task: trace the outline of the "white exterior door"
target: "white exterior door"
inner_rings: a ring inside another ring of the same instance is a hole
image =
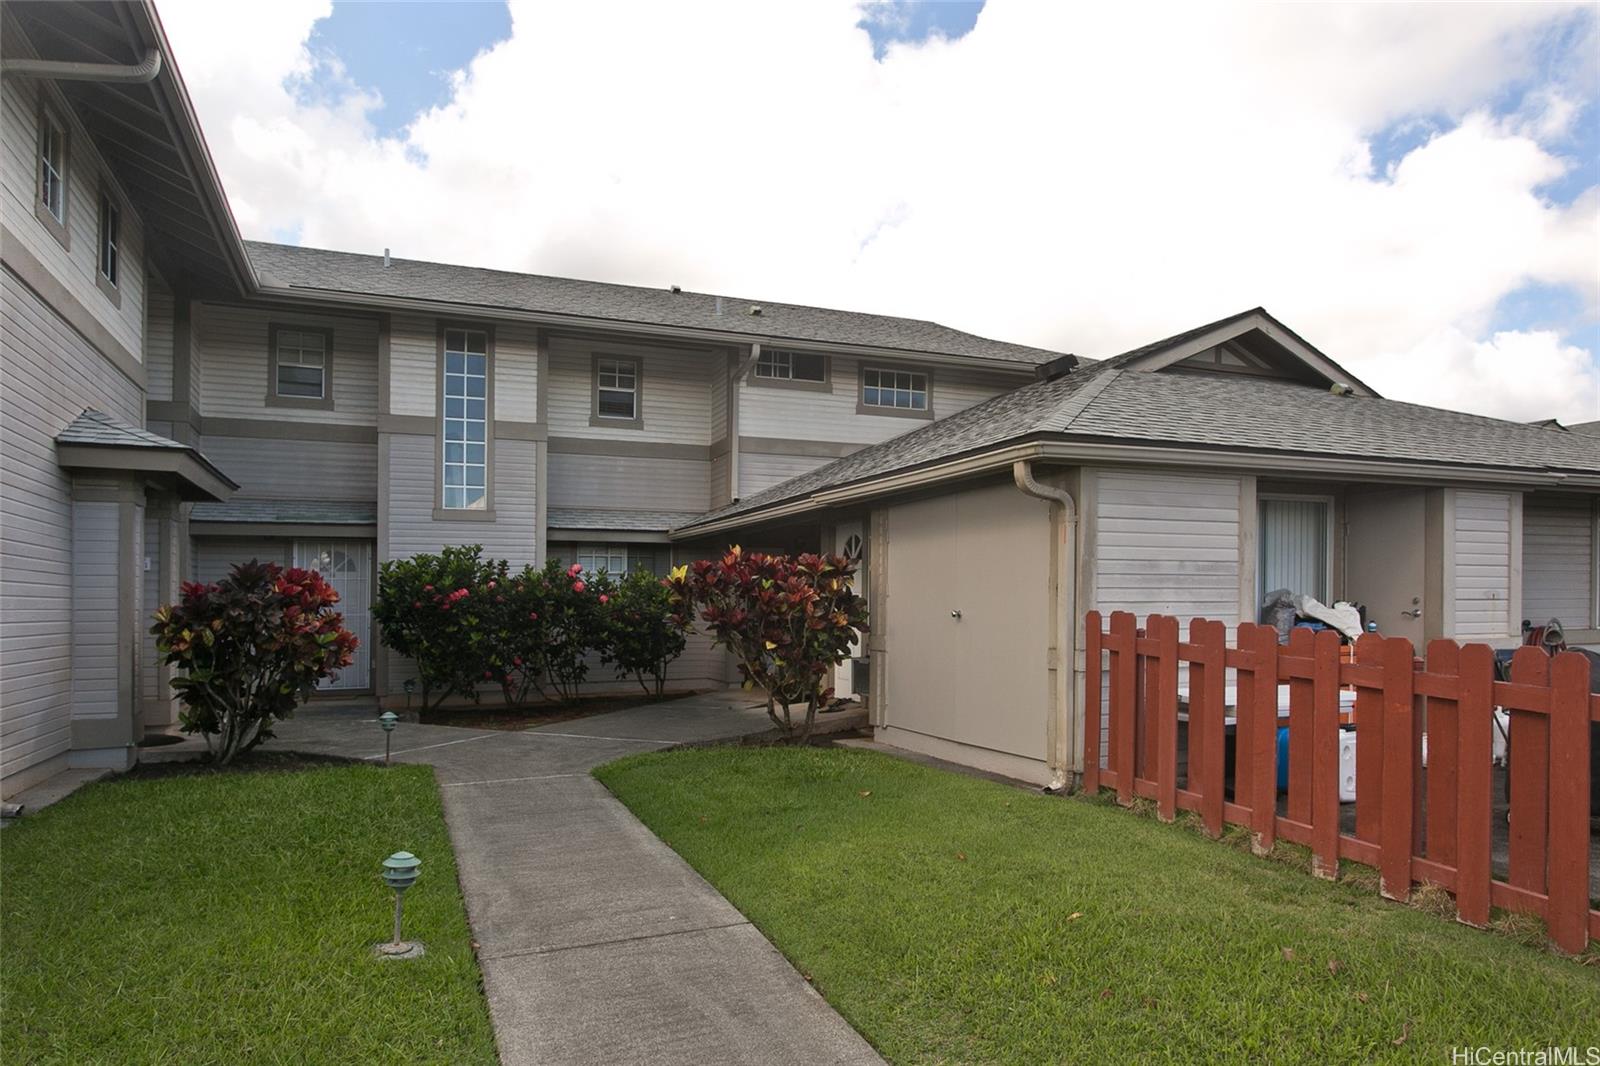
[[[858,567],[854,583],[855,591],[865,599],[868,586],[866,570],[864,524],[860,522],[846,522],[835,526],[835,541],[833,549],[835,553],[855,560]],[[853,686],[854,662],[865,657],[867,652],[864,640],[858,640],[851,648],[851,657],[835,668],[835,699],[852,699],[866,693],[855,693]]]
[[[318,685],[322,691],[359,690],[371,687],[372,648],[371,643],[371,615],[373,576],[373,543],[361,540],[334,540],[330,541],[295,541],[294,566],[319,571],[338,593],[345,626],[359,641],[350,665]]]

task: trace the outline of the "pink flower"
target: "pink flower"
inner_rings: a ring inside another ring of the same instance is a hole
[[[491,671],[486,670],[484,673],[484,678],[489,680],[493,676]]]
[[[575,563],[568,568],[567,573],[571,576],[576,577],[582,570],[581,564]]]
[[[423,587],[423,591],[428,592],[432,592],[435,586],[428,584]]]
[[[486,588],[491,590],[496,587],[496,582],[492,580],[487,583]]]
[[[606,594],[602,594],[598,597],[600,604],[606,604],[609,602],[609,598]]]
[[[537,620],[538,617],[537,612],[529,612],[529,620]]]
[[[573,583],[572,588],[575,593],[583,593],[586,588],[586,583],[580,580]]]

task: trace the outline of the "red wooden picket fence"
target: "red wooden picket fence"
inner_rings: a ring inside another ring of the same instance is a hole
[[[1487,925],[1491,906],[1542,916],[1554,945],[1573,954],[1600,937],[1600,915],[1590,901],[1590,722],[1600,720],[1600,697],[1591,696],[1588,659],[1574,652],[1551,657],[1531,646],[1514,653],[1510,683],[1495,680],[1493,650],[1487,645],[1434,640],[1419,661],[1407,639],[1363,634],[1347,662],[1337,633],[1297,629],[1281,648],[1273,627],[1244,623],[1232,648],[1222,622],[1195,619],[1184,642],[1177,618],[1152,614],[1142,630],[1131,613],[1115,611],[1104,629],[1099,611],[1086,615],[1084,789],[1089,796],[1110,787],[1125,806],[1139,796],[1154,800],[1159,818],[1170,821],[1179,809],[1198,812],[1211,837],[1227,822],[1250,828],[1258,854],[1280,838],[1310,847],[1318,876],[1337,878],[1341,858],[1376,867],[1383,896],[1405,901],[1414,884],[1435,884],[1453,893],[1459,921]],[[1512,753],[1507,877],[1492,873],[1494,709],[1507,709]],[[1354,688],[1356,788],[1352,832],[1341,826],[1339,779],[1340,689]],[[1187,755],[1179,784],[1180,664],[1187,664]],[[1277,757],[1279,724],[1288,725],[1288,790],[1280,811]],[[1286,723],[1279,723],[1279,683],[1291,690]],[[1234,756],[1231,783],[1225,765],[1232,725]],[[1230,672],[1236,696],[1232,707],[1226,700]],[[1422,765],[1424,722],[1428,738],[1426,770]]]

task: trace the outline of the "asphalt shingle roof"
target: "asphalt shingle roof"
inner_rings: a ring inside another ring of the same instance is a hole
[[[87,408],[56,437],[57,444],[144,448],[185,451],[191,450],[184,444],[123,422],[106,413]]]
[[[980,337],[927,321],[726,296],[719,316],[715,294],[682,292],[393,258],[385,268],[382,257],[259,242],[245,242],[251,260],[265,285],[350,294],[449,302],[485,309],[502,309],[591,318],[599,325],[608,322],[704,329],[768,339],[804,341],[1013,362],[1032,366],[1060,358],[1062,353]],[[762,308],[760,316],[749,314],[752,305]]]
[[[231,500],[223,502],[196,503],[190,519],[196,522],[233,523],[364,525],[374,525],[377,520],[376,503],[312,500]]]
[[[548,527],[555,529],[654,532],[664,532],[700,517],[700,512],[664,511],[615,511],[600,509],[568,509],[554,508],[549,511]]]
[[[1065,376],[1024,386],[907,434],[867,448],[709,514],[687,527],[751,512],[866,479],[964,455],[1025,438],[1048,435],[1123,443],[1258,450],[1326,457],[1600,474],[1600,436],[1556,433],[1534,426],[1373,397],[1339,396],[1315,386],[1237,375],[1124,370],[1120,358],[1085,366]]]

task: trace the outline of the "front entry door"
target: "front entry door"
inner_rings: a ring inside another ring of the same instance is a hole
[[[853,582],[855,591],[865,599],[867,595],[868,583],[866,565],[864,522],[840,522],[835,528],[833,552],[856,561],[857,572]],[[835,697],[839,699],[850,699],[867,696],[865,692],[857,693],[854,688],[855,663],[867,657],[866,639],[860,639],[852,646],[851,657],[835,668]]]
[[[372,650],[370,637],[373,572],[373,543],[361,540],[334,540],[330,541],[295,541],[294,562],[297,567],[318,570],[338,593],[345,626],[359,641],[350,665],[319,684],[319,691],[363,690],[371,687]]]

